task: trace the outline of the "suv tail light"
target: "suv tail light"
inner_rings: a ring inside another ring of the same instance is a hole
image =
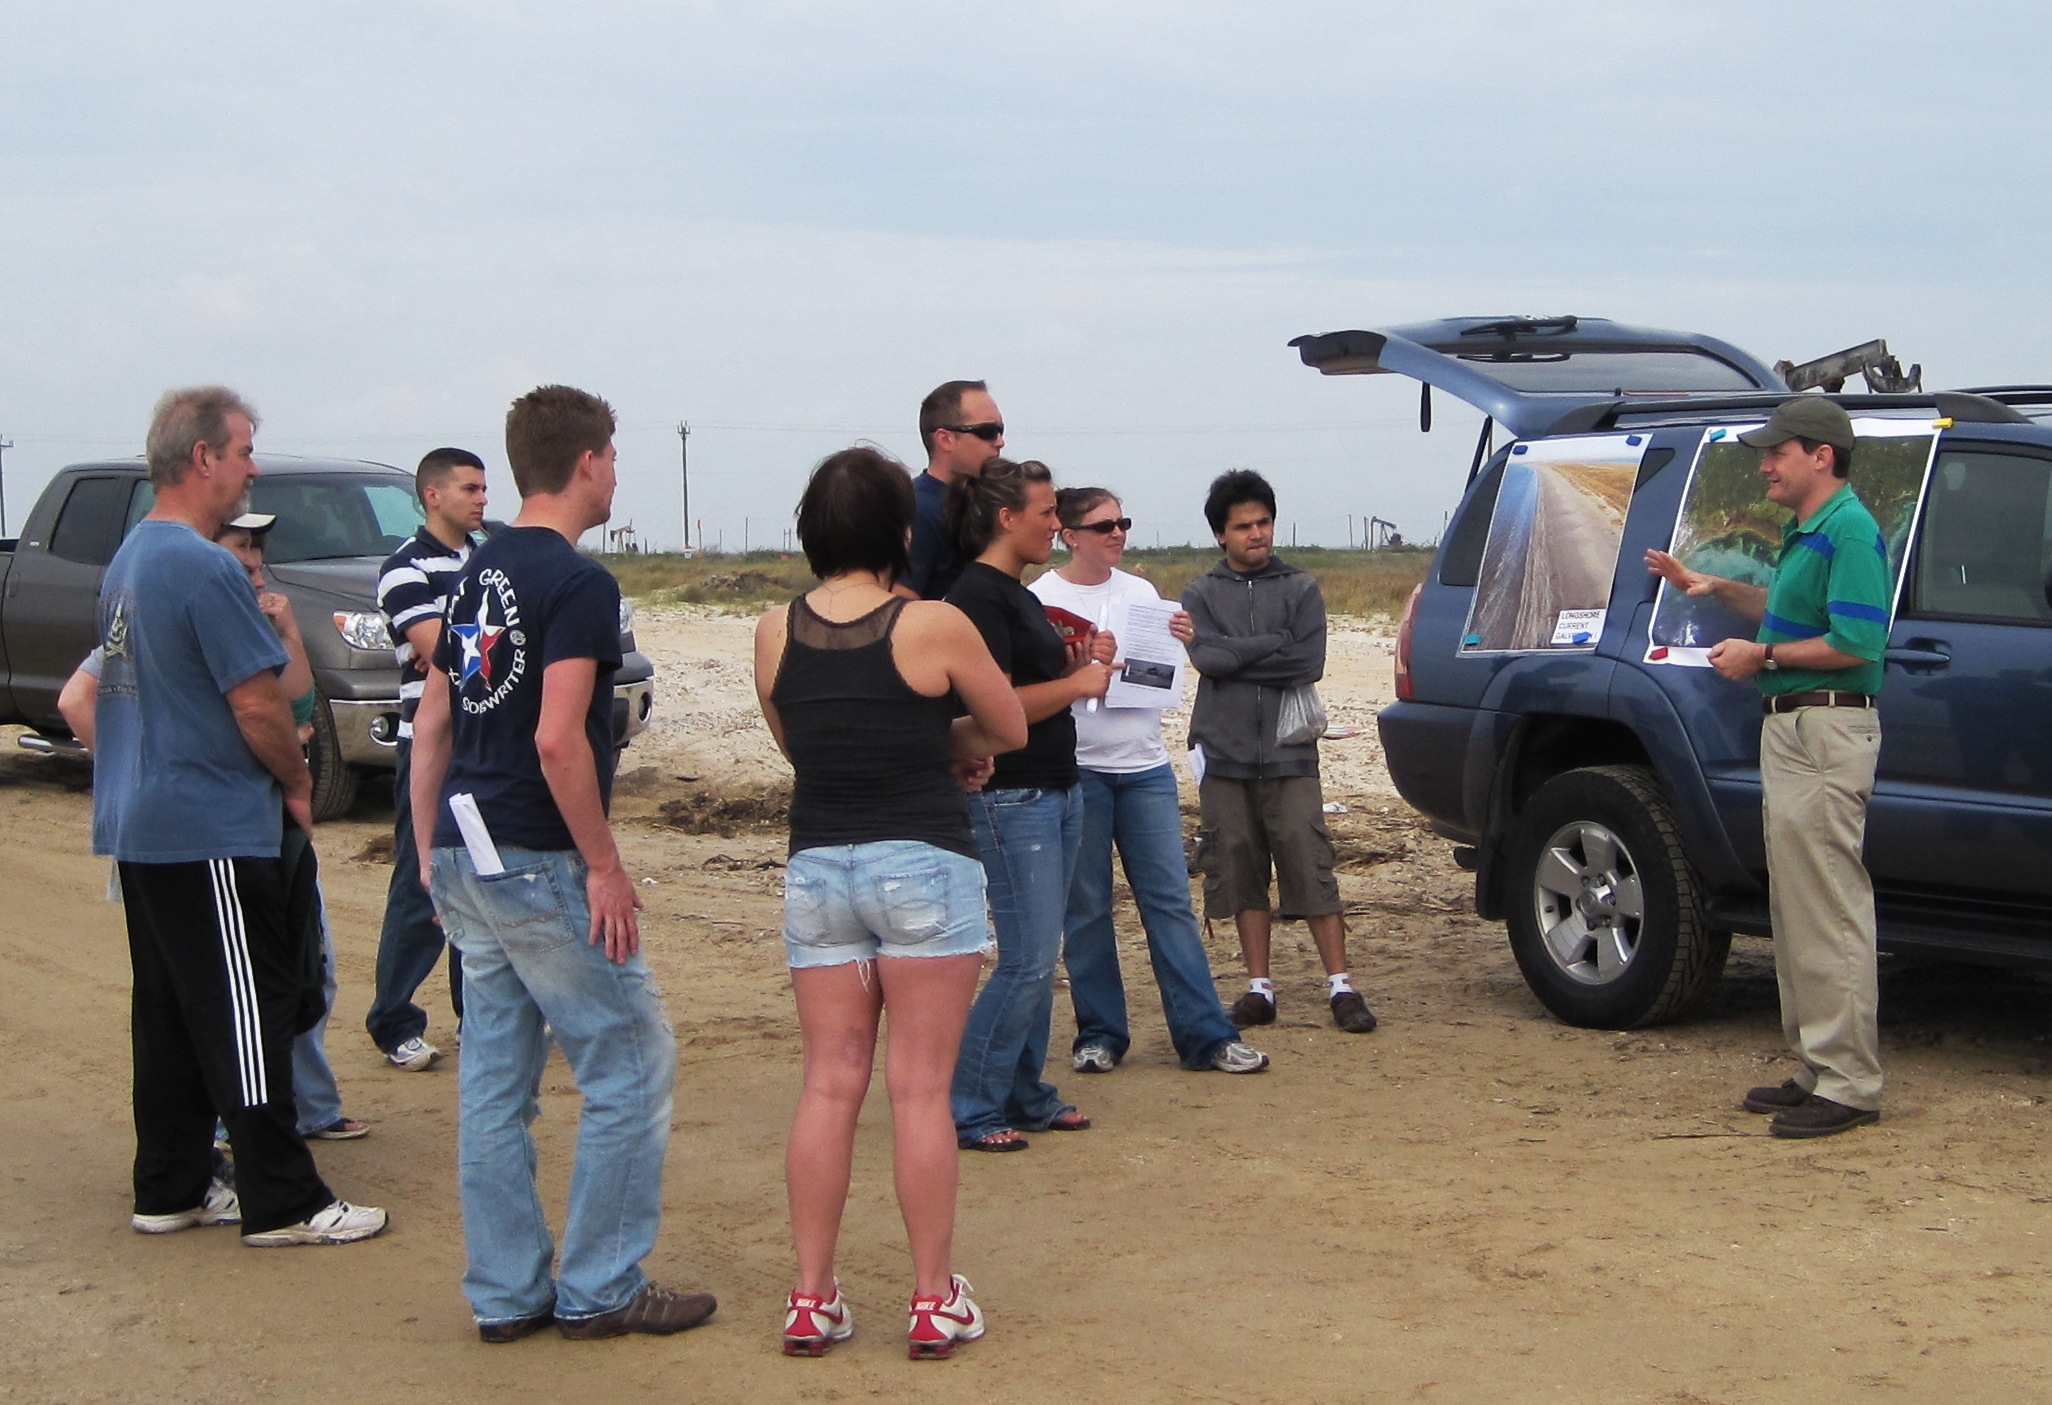
[[[1398,699],[1407,700],[1413,696],[1413,684],[1410,661],[1416,611],[1423,587],[1422,581],[1411,593],[1402,613],[1397,633],[1394,654],[1394,678],[1395,694]]]

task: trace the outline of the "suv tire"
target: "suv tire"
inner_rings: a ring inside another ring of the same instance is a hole
[[[1625,1029],[1672,1020],[1684,1013],[1713,986],[1728,956],[1730,932],[1711,928],[1670,806],[1646,767],[1612,765],[1568,771],[1547,782],[1521,811],[1511,838],[1502,886],[1511,948],[1529,986],[1547,1009],[1566,1023],[1582,1027]]]
[[[313,735],[305,750],[312,777],[311,810],[316,823],[339,818],[348,813],[356,799],[360,777],[356,769],[344,761],[328,700],[317,692],[312,718]]]

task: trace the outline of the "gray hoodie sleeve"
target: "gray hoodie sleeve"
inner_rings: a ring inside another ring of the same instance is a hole
[[[1187,588],[1181,602],[1192,618],[1196,636],[1188,651],[1192,664],[1204,676],[1256,684],[1283,685],[1317,681],[1325,670],[1326,618],[1322,593],[1305,577],[1306,588],[1295,595],[1285,630],[1238,636],[1225,634],[1207,597],[1210,578],[1201,577]]]

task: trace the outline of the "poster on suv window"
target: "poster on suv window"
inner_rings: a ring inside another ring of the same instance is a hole
[[[1645,436],[1613,434],[1514,444],[1504,467],[1460,653],[1593,651],[1603,630],[1624,527],[1646,442]]]
[[[1761,426],[1755,423],[1714,428],[1704,436],[1683,495],[1669,551],[1689,569],[1767,588],[1773,578],[1790,512],[1767,500],[1759,471],[1761,452],[1738,442],[1738,436]],[[1930,420],[1854,419],[1856,442],[1850,476],[1852,490],[1874,517],[1887,544],[1895,601],[1899,601],[1907,546],[1912,536],[1938,436]],[[1711,597],[1692,597],[1660,582],[1645,656],[1647,662],[1708,668],[1708,649],[1729,637],[1756,638],[1758,623]]]

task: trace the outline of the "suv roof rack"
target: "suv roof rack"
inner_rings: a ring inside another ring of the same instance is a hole
[[[1960,393],[1976,395],[2008,405],[2041,405],[2052,406],[2052,385],[2040,384],[2013,384],[1962,388]]]
[[[1555,420],[1540,437],[1592,432],[1620,427],[1628,419],[1635,428],[1658,423],[1698,423],[1734,418],[1739,412],[1771,412],[1798,393],[1779,394],[1704,397],[1681,400],[1640,401],[1627,398],[1576,407]],[[1923,411],[1961,423],[2029,423],[2033,422],[2003,399],[1982,391],[1941,391],[1919,394],[1842,394],[1826,396],[1852,413]],[[2052,387],[2028,387],[2029,397],[2024,403],[2052,402]]]

